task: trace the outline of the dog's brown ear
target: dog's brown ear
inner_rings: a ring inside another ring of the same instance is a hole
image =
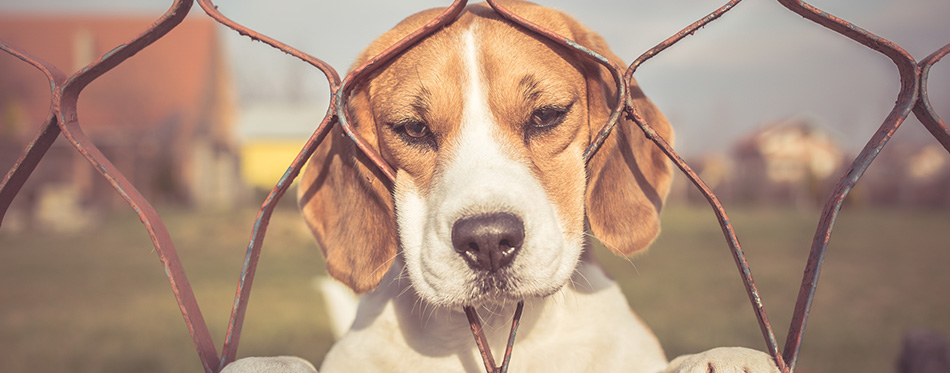
[[[340,128],[335,127],[315,152],[302,175],[298,191],[298,201],[304,217],[315,237],[326,259],[328,273],[358,293],[363,293],[374,289],[388,270],[397,252],[397,244],[393,202],[388,180],[343,132]],[[349,101],[348,108],[357,133],[369,144],[378,149],[375,120],[371,114],[365,89],[358,88]]]
[[[648,247],[659,233],[659,214],[672,181],[672,167],[667,157],[653,142],[646,138],[641,129],[633,122],[621,115],[621,119],[603,145],[588,163],[588,187],[586,193],[587,216],[591,230],[604,245],[618,255],[630,255]],[[596,63],[584,63],[587,80],[589,121],[592,136],[599,132],[606,122],[616,102],[617,88],[613,77],[607,69]],[[629,88],[637,111],[656,132],[672,144],[673,132],[668,120],[643,93],[634,80]],[[625,67],[622,61],[610,51],[602,37],[577,24],[574,34],[577,42],[600,53],[618,66]]]
[[[393,200],[388,179],[337,125],[313,155],[301,177],[298,189],[298,202],[305,218],[326,258],[328,273],[358,293],[374,290],[397,256],[398,246]],[[371,108],[368,80],[356,86],[350,95],[347,105],[350,120],[355,132],[378,153],[379,151],[377,124]],[[412,15],[379,37],[362,52],[353,65],[360,66],[406,35],[422,26],[443,10],[435,8]]]

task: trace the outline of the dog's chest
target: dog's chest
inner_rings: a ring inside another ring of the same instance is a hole
[[[594,271],[582,266],[579,270],[591,284],[590,288],[580,289],[568,286],[552,296],[527,301],[510,362],[510,372],[563,372],[608,371],[651,372],[661,371],[666,363],[662,350],[650,331],[632,312],[617,285],[605,278],[599,268]],[[463,312],[428,309],[415,298],[401,290],[384,288],[365,297],[353,329],[338,342],[326,357],[320,372],[387,371],[485,372],[485,368]],[[494,355],[500,362],[512,319],[510,310],[499,310],[495,313],[482,312],[484,323]]]

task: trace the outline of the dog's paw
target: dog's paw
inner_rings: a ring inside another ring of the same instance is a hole
[[[227,365],[220,373],[257,373],[261,372],[276,373],[317,373],[316,368],[307,361],[297,357],[287,356],[282,356],[278,357],[248,357],[237,360]]]
[[[675,359],[670,363],[665,371],[667,373],[780,373],[772,357],[766,353],[750,349],[738,347],[729,347],[727,348],[716,348],[698,354],[681,356]]]

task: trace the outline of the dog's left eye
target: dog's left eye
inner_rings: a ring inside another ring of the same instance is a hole
[[[534,111],[529,118],[529,124],[533,127],[538,129],[554,127],[563,121],[570,107],[548,106],[550,107],[543,107]]]

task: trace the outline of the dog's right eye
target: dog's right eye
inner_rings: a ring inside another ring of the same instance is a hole
[[[434,149],[436,144],[433,134],[427,125],[421,121],[411,120],[405,121],[393,124],[392,128],[395,133],[405,141],[411,145],[419,145],[429,147]]]
[[[411,122],[402,124],[401,128],[403,132],[407,135],[413,138],[422,138],[427,136],[431,134],[428,127],[424,124],[420,122]]]

